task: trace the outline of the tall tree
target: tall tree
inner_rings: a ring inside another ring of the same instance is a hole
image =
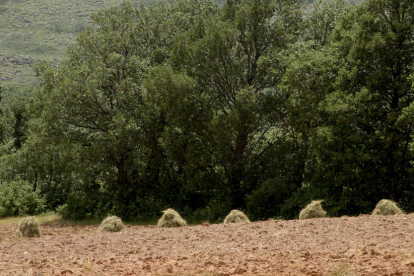
[[[125,217],[134,217],[140,210],[138,205],[143,195],[149,191],[154,191],[153,197],[172,197],[173,192],[161,192],[163,185],[171,182],[171,170],[167,166],[164,150],[160,142],[165,125],[164,114],[153,108],[148,93],[144,86],[144,80],[151,67],[161,64],[169,59],[169,49],[175,35],[188,29],[199,19],[214,11],[215,7],[211,1],[192,1],[182,0],[172,4],[164,4],[148,7],[135,8],[128,2],[119,7],[100,12],[92,17],[96,25],[79,36],[76,43],[68,50],[69,58],[57,70],[44,63],[37,64],[37,73],[43,84],[34,100],[34,108],[38,117],[31,122],[33,135],[61,150],[65,144],[71,149],[77,150],[76,160],[87,163],[90,169],[77,168],[78,178],[95,186],[106,194],[108,201],[102,200],[103,210],[109,210]]]
[[[414,12],[412,1],[398,0],[372,0],[362,5],[342,18],[329,46],[332,54],[341,64],[336,77],[335,91],[327,96],[321,106],[326,116],[326,127],[319,132],[323,138],[318,151],[319,170],[314,179],[316,186],[335,197],[338,213],[351,213],[366,212],[382,197],[390,198],[408,205],[413,188],[412,161],[413,156],[408,147],[412,140],[413,129],[411,122],[403,123],[400,119],[404,110],[414,100],[409,77],[414,59],[413,50],[413,18]]]
[[[344,13],[346,13],[350,6],[343,0],[337,0],[331,1],[323,0],[319,0],[314,2],[311,6],[311,10],[310,14],[306,17],[304,21],[304,25],[302,29],[302,36],[303,40],[307,41],[309,40],[313,42],[312,45],[314,49],[319,49],[328,43],[330,37],[336,25],[337,21],[341,18]]]
[[[257,0],[253,1],[228,1],[224,8],[223,13],[207,21],[203,26],[199,26],[180,36],[177,41],[171,63],[174,70],[182,70],[195,81],[197,85],[192,94],[186,96],[199,98],[196,109],[204,112],[194,113],[194,117],[202,113],[203,119],[193,119],[199,123],[191,129],[204,143],[208,144],[216,172],[221,172],[222,191],[230,196],[230,208],[245,207],[245,194],[253,189],[246,181],[247,176],[262,162],[261,157],[268,147],[278,139],[278,105],[276,85],[279,81],[283,70],[280,66],[280,53],[295,37],[301,17],[300,9],[295,1],[280,1]]]

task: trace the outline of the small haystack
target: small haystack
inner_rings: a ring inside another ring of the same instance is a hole
[[[18,228],[15,233],[19,236],[28,237],[40,237],[41,233],[39,225],[35,217],[26,217],[22,219],[21,219],[19,223]]]
[[[251,222],[250,221],[246,215],[241,211],[234,209],[228,214],[224,220],[223,224],[232,223],[247,222]]]
[[[324,201],[322,200],[316,200],[318,201],[313,201],[309,204],[300,212],[299,217],[300,220],[304,219],[315,218],[319,218],[326,217],[326,213],[328,213],[322,208],[321,203]]]
[[[178,212],[171,208],[164,210],[163,213],[162,217],[158,220],[157,226],[160,227],[168,228],[173,227],[179,227],[186,226],[187,222],[182,218]]]
[[[116,216],[109,216],[103,220],[100,225],[98,229],[99,231],[106,232],[116,232],[123,231],[124,229],[124,225],[121,218],[120,218]]]
[[[394,201],[386,199],[383,199],[379,201],[372,213],[372,215],[389,215],[402,214],[404,213],[397,205]]]

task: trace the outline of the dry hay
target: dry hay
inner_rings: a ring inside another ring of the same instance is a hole
[[[26,276],[44,276],[41,272],[37,271],[33,271],[31,268],[28,272],[28,275]]]
[[[326,213],[328,213],[322,208],[321,203],[324,201],[322,200],[316,200],[318,201],[313,201],[309,204],[300,212],[299,217],[300,220],[304,219],[315,218],[319,218],[326,217]]]
[[[372,213],[372,215],[389,215],[402,214],[405,212],[401,210],[394,201],[386,199],[383,199],[379,201]]]
[[[33,217],[26,217],[20,220],[16,233],[18,236],[29,237],[40,237],[41,235],[39,224],[36,219],[36,218],[32,216]]]
[[[223,224],[232,223],[246,222],[250,222],[250,221],[246,215],[241,211],[234,209],[236,210],[233,210],[228,214],[224,220]]]
[[[160,227],[168,228],[173,227],[179,227],[186,226],[187,222],[182,218],[178,212],[171,208],[164,210],[163,213],[162,217],[158,220],[157,226]]]
[[[116,216],[109,216],[103,220],[100,225],[98,229],[99,231],[106,232],[116,232],[123,231],[124,229],[124,225],[121,219],[122,218],[120,218]]]

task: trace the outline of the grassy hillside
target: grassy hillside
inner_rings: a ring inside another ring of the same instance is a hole
[[[46,60],[56,65],[65,57],[67,46],[73,43],[78,33],[91,25],[90,15],[98,10],[121,4],[124,0],[4,0],[0,0],[0,82],[7,88],[4,97],[6,101],[17,94],[28,94],[35,81],[34,74],[32,67],[38,60]],[[150,0],[130,0],[134,5],[147,4]]]

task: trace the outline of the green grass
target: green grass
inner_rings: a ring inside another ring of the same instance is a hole
[[[52,224],[61,220],[61,216],[53,213],[47,213],[49,214],[45,214],[38,216],[36,216],[37,219],[41,225],[48,224]],[[6,218],[0,219],[0,225],[9,225],[18,224],[22,217],[10,217]]]
[[[63,219],[60,215],[55,213],[50,212],[36,216],[37,220],[38,220],[40,225],[95,225],[99,225],[101,222],[101,220],[95,219],[87,219],[79,220]],[[127,222],[124,224],[131,225],[157,225],[157,218],[152,219],[144,219],[133,221]],[[0,219],[0,225],[9,225],[18,224],[22,217],[9,217]]]
[[[98,219],[88,219],[78,220],[64,219],[58,214],[50,212],[36,216],[38,220],[41,225],[99,225],[102,221]],[[124,221],[125,224],[130,225],[157,225],[158,218],[147,218],[131,221]],[[9,225],[18,224],[22,217],[9,217],[0,219],[0,225]],[[191,226],[200,225],[207,221],[196,220],[198,221],[192,221],[187,225]]]
[[[356,275],[351,273],[347,265],[343,263],[341,263],[337,268],[333,270],[331,274],[327,275],[328,276],[356,276]]]

